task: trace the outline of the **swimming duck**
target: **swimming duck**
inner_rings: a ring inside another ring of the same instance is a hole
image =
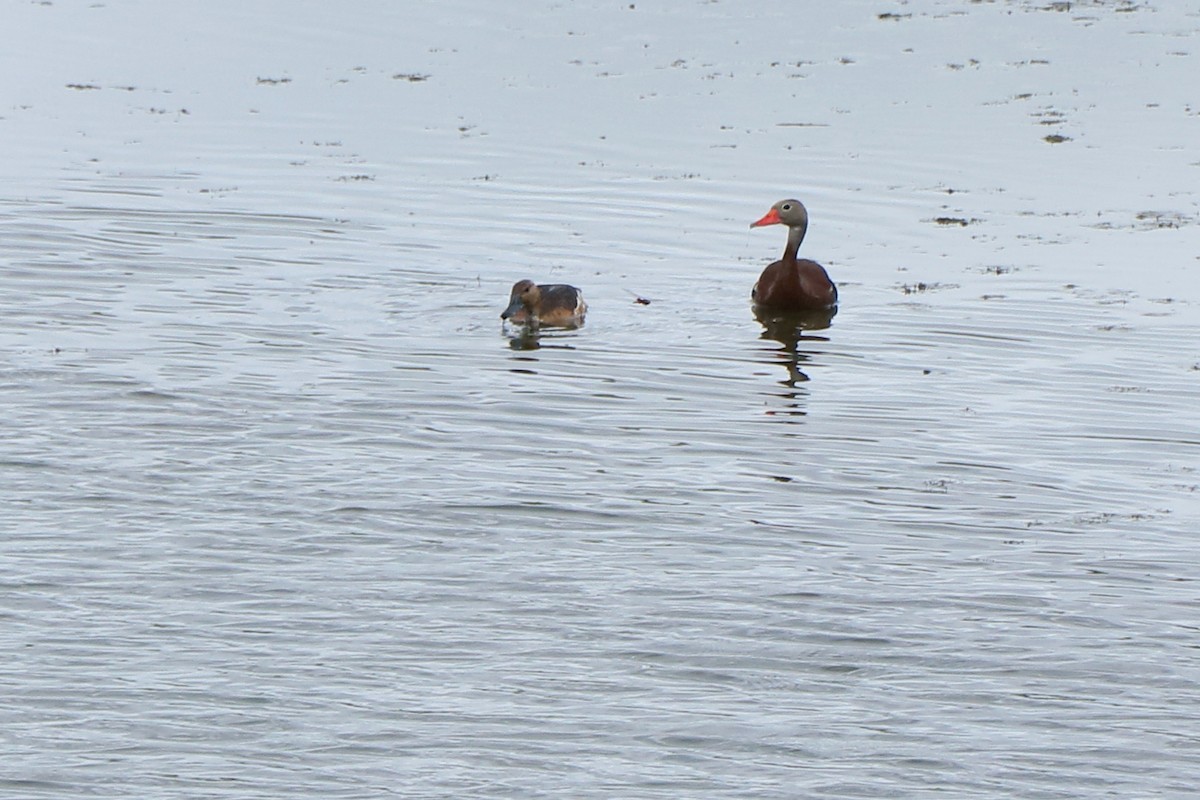
[[[808,311],[832,308],[837,304],[838,296],[836,287],[821,264],[808,259],[796,259],[797,252],[807,230],[808,216],[805,206],[796,199],[787,199],[776,202],[763,217],[751,224],[751,228],[781,223],[788,227],[788,238],[783,257],[766,267],[750,293],[756,307],[782,311]]]
[[[530,280],[521,280],[513,285],[508,306],[501,314],[502,319],[521,324],[573,327],[583,324],[587,306],[578,288],[564,284],[536,284]]]

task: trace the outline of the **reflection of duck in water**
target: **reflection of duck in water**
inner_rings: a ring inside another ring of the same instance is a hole
[[[820,351],[810,348],[817,343],[827,342],[828,338],[822,335],[805,335],[806,331],[822,330],[829,327],[831,319],[836,312],[835,308],[806,312],[769,312],[756,306],[755,315],[764,328],[759,339],[778,341],[782,346],[771,351],[765,361],[783,365],[788,373],[788,379],[782,382],[787,387],[810,380],[803,368]]]
[[[587,306],[578,288],[564,284],[547,284],[539,285],[530,280],[521,280],[512,287],[509,305],[501,314],[501,319],[535,328],[539,326],[577,327],[583,324]]]
[[[808,259],[797,259],[797,252],[807,230],[808,220],[807,210],[799,200],[787,199],[776,202],[765,215],[750,226],[757,227],[781,223],[788,227],[788,238],[783,257],[766,267],[752,290],[751,296],[757,310],[768,310],[772,312],[807,312],[834,309],[837,304],[838,296],[836,287],[821,264]]]
[[[829,329],[833,317],[837,312],[836,307],[805,312],[777,312],[757,306],[754,310],[755,318],[765,327],[761,338],[774,340],[780,342],[786,350],[795,351],[800,340],[804,338],[824,340],[824,337],[805,337],[803,332]]]

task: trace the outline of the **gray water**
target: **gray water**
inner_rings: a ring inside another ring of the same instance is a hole
[[[7,3],[0,39],[4,188],[0,192],[0,398],[1,795],[6,798],[730,797],[827,798],[1192,797],[1200,778],[1197,526],[1200,522],[1200,278],[1200,100],[1195,90],[1200,13],[1171,2],[644,3],[56,3]],[[783,246],[782,230],[747,228],[777,198],[803,198],[813,218],[803,252],[827,264],[843,300],[828,327],[767,329],[750,313],[748,288]],[[510,284],[522,277],[580,285],[592,308],[583,328],[523,337],[499,324]]]

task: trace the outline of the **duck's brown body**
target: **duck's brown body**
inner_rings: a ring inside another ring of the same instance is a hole
[[[778,202],[760,219],[750,225],[756,227],[774,224],[785,224],[789,230],[787,245],[782,258],[766,267],[751,292],[752,301],[757,307],[781,311],[809,311],[825,309],[836,306],[838,299],[837,289],[822,266],[815,261],[797,258],[797,252],[806,232],[808,222],[807,211],[801,202],[789,199]]]
[[[564,284],[536,284],[530,280],[521,280],[512,287],[509,304],[500,317],[518,324],[573,327],[583,324],[587,306],[578,288]]]

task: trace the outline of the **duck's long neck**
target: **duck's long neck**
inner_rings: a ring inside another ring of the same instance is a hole
[[[805,221],[800,224],[788,227],[788,237],[787,242],[782,260],[788,263],[795,263],[799,247],[805,236],[807,227],[807,222]]]

